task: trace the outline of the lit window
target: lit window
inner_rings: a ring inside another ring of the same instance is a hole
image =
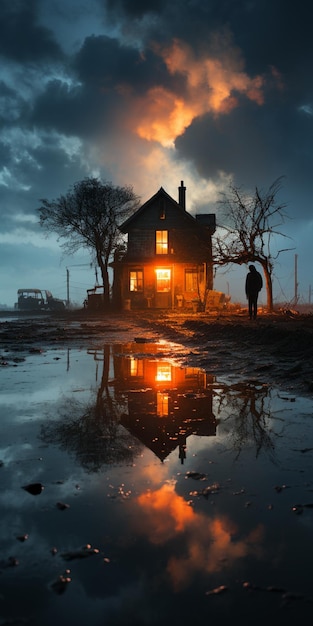
[[[170,285],[171,277],[171,270],[169,269],[156,269],[156,289],[158,293],[165,292],[170,292],[171,284]]]
[[[156,382],[170,382],[172,379],[172,369],[171,364],[161,362],[163,363],[158,363],[157,366],[156,376],[155,378]]]
[[[130,363],[130,376],[135,377],[143,377],[144,372],[143,369],[143,360],[141,359],[136,359],[132,357],[131,356]]]
[[[130,291],[133,292],[142,292],[143,290],[143,271],[141,270],[138,270],[134,271],[130,271]]]
[[[188,292],[194,292],[198,290],[198,274],[197,270],[185,270],[185,290]]]
[[[169,397],[167,393],[165,393],[157,392],[157,416],[159,417],[163,417],[168,416],[169,412]]]
[[[168,231],[164,230],[159,230],[157,231],[156,232],[156,254],[167,254],[168,252]]]

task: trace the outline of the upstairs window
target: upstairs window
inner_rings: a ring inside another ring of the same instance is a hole
[[[164,230],[157,230],[156,233],[156,254],[167,254],[168,252],[168,231]]]
[[[129,286],[130,292],[142,292],[143,290],[143,271],[141,270],[136,270],[134,271],[130,271],[129,278]]]
[[[130,366],[130,376],[139,378],[143,378],[144,374],[143,361],[143,359],[136,359],[132,357],[131,357],[129,362]]]

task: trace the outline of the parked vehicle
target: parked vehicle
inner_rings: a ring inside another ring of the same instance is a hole
[[[18,300],[15,304],[15,309],[20,310],[37,311],[48,310],[52,311],[65,309],[65,304],[63,300],[53,297],[51,292],[47,290],[33,289],[18,289],[17,294]]]

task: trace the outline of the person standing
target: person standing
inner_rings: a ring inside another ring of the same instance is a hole
[[[249,315],[250,319],[256,319],[257,315],[257,305],[258,297],[259,293],[263,286],[263,282],[261,274],[257,271],[254,265],[249,265],[249,272],[246,277],[245,290],[248,301],[248,305]]]

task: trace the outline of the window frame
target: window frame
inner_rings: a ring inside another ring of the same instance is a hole
[[[159,255],[163,255],[168,254],[169,247],[168,234],[168,230],[156,230],[155,237],[155,246],[156,254]]]
[[[144,289],[143,283],[144,281],[144,274],[143,269],[131,269],[133,270],[129,270],[129,292],[132,293],[143,293]]]

